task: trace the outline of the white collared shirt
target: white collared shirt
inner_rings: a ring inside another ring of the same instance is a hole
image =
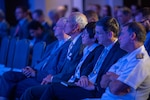
[[[81,35],[82,34],[78,34],[72,41],[69,46],[67,54],[67,59],[70,60],[71,60],[72,53],[70,52],[72,49],[74,45],[77,41]]]
[[[74,45],[75,44],[77,40],[78,40],[81,35],[82,34],[78,34],[72,41]]]
[[[146,100],[149,95],[150,91],[150,59],[146,51],[144,46],[141,46],[141,47],[137,49],[123,57],[115,64],[109,69],[109,72],[113,72],[119,75],[118,80],[126,84],[131,87],[130,92],[125,95],[120,95],[122,96],[115,95],[110,92],[109,87],[106,90],[101,99],[102,100],[129,100],[127,99],[134,100]]]

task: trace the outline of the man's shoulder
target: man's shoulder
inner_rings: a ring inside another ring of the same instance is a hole
[[[114,50],[116,51],[112,53],[116,54],[115,53],[119,54],[123,54],[124,55],[128,53],[124,50],[120,48],[120,45],[118,41],[114,44],[114,45],[111,50],[115,49]]]

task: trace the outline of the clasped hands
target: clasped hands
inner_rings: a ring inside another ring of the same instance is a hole
[[[101,87],[103,88],[107,88],[108,87],[110,82],[116,80],[118,77],[118,75],[112,72],[107,72],[107,73],[103,75],[101,80],[100,83]]]
[[[95,88],[94,84],[91,82],[89,80],[87,76],[81,76],[79,80],[77,81],[79,82],[75,82],[76,85],[83,88],[87,90],[94,90]]]
[[[36,71],[29,66],[26,67],[22,69],[22,73],[27,77],[29,78],[30,77],[35,77],[36,75]]]

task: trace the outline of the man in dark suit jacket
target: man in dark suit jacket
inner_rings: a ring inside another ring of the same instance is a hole
[[[17,6],[19,7],[16,7],[15,13],[16,19],[18,22],[17,27],[16,25],[15,33],[14,31],[13,36],[18,37],[20,38],[18,39],[29,38],[30,38],[30,35],[28,29],[28,25],[30,21],[27,17],[28,15],[28,9],[27,8],[22,6]]]
[[[18,72],[10,71],[3,74],[0,87],[0,95],[1,97],[10,98],[12,99],[14,95],[12,92],[16,90],[16,96],[18,97],[24,92],[26,88],[36,85],[38,85],[42,82],[43,78],[47,76],[49,74],[55,75],[56,73],[60,72],[62,68],[61,68],[67,53],[67,49],[70,43],[70,42],[68,39],[71,37],[64,33],[63,34],[64,27],[66,23],[66,19],[65,18],[61,18],[57,23],[56,25],[58,25],[54,28],[55,30],[55,34],[58,39],[58,41],[57,41],[52,44],[48,46],[46,52],[40,62],[33,67],[35,68],[32,68],[28,66],[23,69],[23,72]]]
[[[8,36],[9,30],[10,27],[8,22],[6,21],[4,12],[2,12],[4,11],[0,9],[0,38],[2,38],[6,36]]]
[[[44,28],[44,30],[50,30],[51,27],[50,26],[45,20],[44,14],[42,10],[41,9],[37,9],[32,12],[32,16],[33,20],[35,20],[41,23]]]
[[[74,73],[76,66],[79,62],[82,56],[84,46],[82,45],[81,34],[82,29],[84,28],[87,23],[87,19],[86,19],[85,15],[81,14],[83,13],[76,12],[74,13],[72,13],[69,17],[67,21],[67,23],[65,29],[65,33],[66,33],[71,36],[72,41],[69,46],[66,59],[65,58],[65,63],[62,65],[63,67],[62,71],[58,74],[54,75],[49,75],[43,80],[42,84],[47,84],[53,82],[59,82],[63,80],[65,81],[69,79],[72,74]],[[79,19],[81,20],[76,20]]]
[[[54,34],[53,30],[48,23],[48,22],[45,21],[45,17],[43,11],[41,9],[37,9],[32,12],[32,16],[33,20],[35,20],[41,23],[41,25],[42,25],[45,32],[49,32],[49,37],[51,38],[48,38],[52,40],[54,38],[55,40],[54,35]]]
[[[69,88],[60,84],[52,84],[48,86],[50,87],[46,89],[41,98],[41,100],[52,100],[56,99],[73,100],[78,100],[86,98],[91,98],[100,97],[103,92],[99,84],[101,78],[103,74],[107,72],[110,67],[120,58],[126,54],[126,52],[121,49],[120,49],[119,45],[117,41],[117,37],[119,30],[119,26],[117,22],[114,18],[109,17],[105,17],[98,22],[97,21],[96,29],[96,33],[95,37],[98,39],[99,43],[104,45],[105,47],[98,60],[92,72],[87,76],[85,75],[81,76],[80,80],[75,84],[78,86],[70,88]],[[105,51],[106,48],[107,54]],[[93,67],[88,67],[91,68]]]
[[[47,45],[55,41],[56,39],[57,38],[53,35],[51,35],[51,34],[47,29],[47,31],[43,29],[45,28],[41,25],[42,24],[37,21],[34,20],[30,22],[28,26],[28,29],[33,39],[31,40],[30,41],[30,45],[31,47],[35,45],[33,44],[37,44],[35,43],[42,41],[46,42]]]

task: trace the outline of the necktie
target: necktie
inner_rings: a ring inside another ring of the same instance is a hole
[[[88,76],[90,80],[94,83],[96,80],[96,78],[100,69],[102,64],[103,64],[103,62],[105,59],[108,53],[108,52],[107,48],[105,48],[98,59],[93,70]]]
[[[14,35],[15,36],[19,35],[20,28],[20,24],[19,23],[16,27],[16,29]]]
[[[72,56],[71,50],[74,44],[72,43],[74,42],[71,42],[68,49],[67,55],[67,59],[70,60],[71,60],[71,56]]]

